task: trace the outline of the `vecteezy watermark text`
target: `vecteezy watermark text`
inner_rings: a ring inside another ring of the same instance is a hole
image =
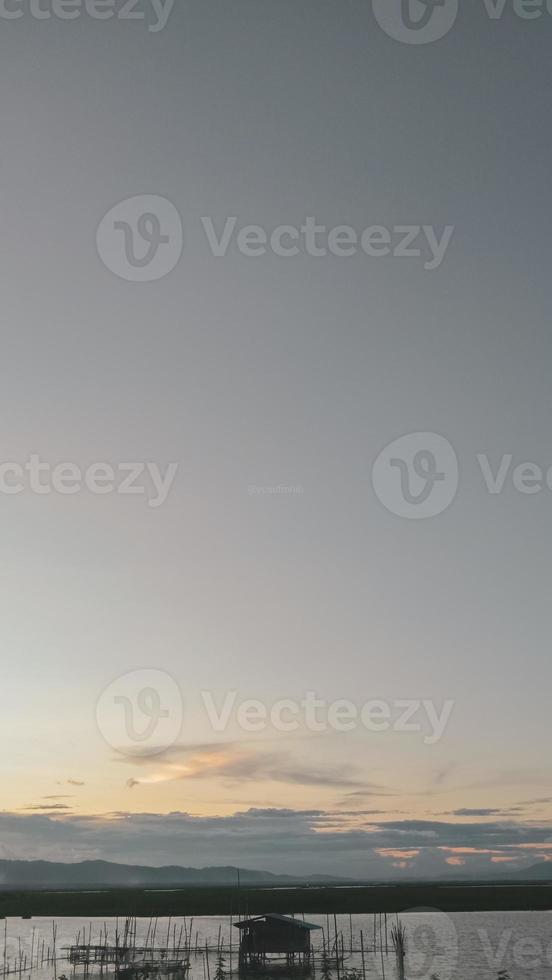
[[[270,229],[254,224],[239,226],[237,216],[226,217],[219,233],[215,229],[215,222],[209,217],[202,217],[201,222],[212,254],[216,257],[224,257],[232,247],[245,257],[258,258],[270,253],[281,258],[292,258],[302,254],[315,258],[323,258],[329,255],[340,258],[347,258],[362,253],[371,258],[385,257],[423,259],[423,268],[429,271],[437,269],[441,266],[454,232],[454,226],[448,224],[440,234],[432,225],[396,225],[392,227],[372,225],[360,230],[346,224],[329,227],[308,215],[301,225],[282,224]]]
[[[43,22],[53,18],[69,21],[85,16],[95,20],[104,21],[115,18],[120,21],[141,21],[147,23],[148,32],[157,33],[165,29],[176,0],[0,0],[0,18],[12,21],[18,20],[26,15]]]
[[[95,495],[140,495],[146,497],[149,507],[157,508],[166,502],[178,471],[178,463],[169,463],[164,470],[156,462],[120,462],[115,465],[107,462],[93,462],[84,468],[74,462],[59,462],[55,464],[42,460],[38,454],[31,454],[27,462],[0,461],[0,494],[12,496],[27,492],[41,496],[53,494],[73,495],[86,491]]]
[[[446,225],[441,229],[429,224],[396,224],[392,226],[377,224],[356,228],[348,224],[328,225],[311,215],[306,217],[297,224],[280,224],[271,227],[241,222],[236,215],[218,219],[203,215],[196,230],[197,239],[205,243],[214,258],[221,259],[233,253],[258,261],[267,256],[289,261],[300,256],[321,260],[332,257],[342,259],[362,256],[375,260],[389,258],[418,262],[426,272],[438,270],[444,261],[455,231],[454,225]],[[144,283],[159,280],[174,270],[182,255],[184,240],[183,221],[177,209],[168,199],[155,195],[138,195],[119,202],[104,215],[97,230],[96,239],[98,253],[105,266],[118,277],[127,281]],[[187,226],[187,239],[193,239],[193,227]]]
[[[393,732],[421,736],[425,745],[433,745],[441,739],[450,721],[455,704],[454,700],[444,700],[439,706],[434,700],[417,698],[373,699],[357,703],[344,698],[329,701],[308,690],[301,698],[282,698],[270,701],[240,696],[237,690],[216,693],[204,689],[200,694],[200,700],[211,730],[218,734],[235,727],[248,734],[274,732],[286,735],[302,731],[314,733],[334,732],[343,733],[361,729],[375,734]],[[174,744],[181,732],[184,718],[184,704],[179,685],[172,676],[159,669],[139,669],[128,672],[110,683],[101,694],[96,705],[96,721],[101,734],[108,743],[123,754],[144,756],[159,754]]]
[[[373,733],[379,733],[391,731],[402,733],[422,733],[425,745],[432,745],[440,740],[450,719],[455,704],[454,700],[446,700],[439,707],[430,699],[372,699],[359,704],[344,698],[331,701],[318,697],[314,691],[308,691],[301,699],[285,698],[268,703],[256,698],[240,699],[237,689],[226,693],[218,705],[211,691],[202,691],[201,696],[212,730],[223,733],[231,723],[247,733],[261,733],[270,729],[282,733],[293,733],[303,729],[317,734],[328,731],[349,732],[362,728]]]
[[[552,967],[552,942],[537,936],[515,935],[513,929],[503,929],[497,937],[492,938],[488,929],[478,927],[477,932],[488,965],[498,976],[506,974],[505,965],[509,967],[513,965],[518,969],[523,971],[532,970],[541,970]]]

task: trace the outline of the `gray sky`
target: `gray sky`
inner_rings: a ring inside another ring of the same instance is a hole
[[[524,21],[508,2],[501,18],[491,19],[483,3],[463,4],[451,32],[434,44],[401,44],[380,28],[368,2],[177,2],[164,30],[153,33],[142,20],[38,20],[24,3],[20,20],[0,19],[2,279],[1,460],[25,465],[32,455],[55,464],[179,463],[178,473],[163,506],[150,507],[145,495],[0,493],[3,522],[1,625],[5,668],[0,701],[6,726],[9,825],[0,837],[6,856],[52,855],[49,831],[83,841],[77,825],[84,816],[120,811],[164,815],[173,810],[225,821],[251,808],[297,810],[296,841],[320,831],[320,821],[303,813],[376,809],[382,822],[415,819],[459,824],[453,846],[480,846],[498,815],[462,816],[461,809],[510,811],[512,842],[542,843],[552,816],[549,798],[549,566],[552,490],[522,494],[511,481],[516,464],[552,465],[550,430],[550,15]],[[200,691],[272,702],[314,690],[322,699],[455,701],[445,732],[433,745],[399,731],[250,736],[232,724],[222,735],[209,727]],[[384,226],[396,243],[400,226],[455,227],[442,264],[427,271],[422,257],[308,255],[246,257],[233,241],[224,257],[213,256],[200,218],[210,218],[219,235],[231,216],[242,226],[300,228],[309,215],[328,228]],[[148,667],[169,673],[185,697],[180,756],[198,744],[191,770],[130,760],[107,746],[96,724],[96,701],[115,677]],[[370,474],[379,451],[401,435],[438,432],[453,445],[460,466],[458,494],[446,511],[428,520],[405,520],[378,501]],[[174,270],[156,282],[128,282],[107,269],[96,247],[96,229],[111,207],[136,195],[156,195],[172,201],[184,224],[184,251]],[[372,868],[364,815],[341,819],[330,871],[349,870],[347,833]],[[71,853],[133,860],[133,850],[101,824],[97,840]],[[506,453],[514,457],[502,493],[489,494],[476,454],[486,454],[494,473]],[[250,863],[279,870],[271,830]],[[43,797],[64,794],[73,778],[66,817],[49,813]],[[150,849],[151,864],[175,859],[161,829]],[[212,863],[240,859],[221,830]],[[194,846],[182,835],[182,863],[193,863]],[[541,829],[527,842],[524,827],[532,819]],[[222,761],[206,744],[225,742]],[[397,843],[390,829],[382,847]]]

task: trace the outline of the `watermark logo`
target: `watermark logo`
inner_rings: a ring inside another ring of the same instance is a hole
[[[459,469],[456,454],[449,441],[437,433],[417,432],[399,438],[387,445],[377,457],[372,470],[372,484],[378,499],[392,514],[409,519],[425,519],[436,516],[446,510],[455,499],[459,483]]]
[[[153,195],[133,196],[116,205],[102,219],[97,232],[97,248],[104,265],[118,277],[131,282],[150,282],[167,276],[178,265],[183,249],[183,228],[180,214],[173,204],[165,198]]]
[[[406,975],[413,980],[452,980],[456,973],[459,955],[458,933],[450,917],[442,911],[430,908],[412,908],[403,913],[406,932]]]
[[[392,38],[403,43],[414,45],[421,45],[434,42],[444,37],[453,27],[457,17],[459,5],[458,0],[373,0],[373,8],[376,19],[381,28]]]
[[[183,704],[180,689],[172,677],[164,671],[153,669],[143,669],[127,673],[112,682],[101,694],[96,707],[96,719],[98,728],[105,741],[114,749],[124,755],[146,757],[160,754],[176,742],[180,734],[183,721]]]

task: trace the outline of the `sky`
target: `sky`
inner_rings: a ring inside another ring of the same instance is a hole
[[[0,857],[74,861],[95,858],[145,864],[235,864],[269,871],[369,875],[486,873],[527,867],[552,855],[552,804],[549,694],[551,685],[549,573],[552,526],[550,407],[550,12],[521,4],[477,2],[432,11],[410,0],[417,29],[401,22],[398,0],[307,0],[151,3],[141,0],[128,20],[118,0],[97,19],[93,3],[9,0],[0,5],[2,344],[0,410],[2,808],[0,812]]]

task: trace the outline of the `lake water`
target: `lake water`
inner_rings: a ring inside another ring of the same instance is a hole
[[[400,917],[407,931],[406,979],[412,980],[496,980],[500,976],[516,980],[552,980],[552,913],[543,912],[503,913],[464,913],[416,912]],[[374,919],[373,915],[341,915],[336,917],[338,932],[342,935],[345,958],[340,974],[355,968],[362,971],[361,932],[365,950],[364,965],[366,977],[371,980],[385,977],[392,980],[397,976],[394,953],[373,953]],[[31,952],[52,946],[52,919],[38,918],[28,920],[11,918],[0,924],[0,973],[3,969],[4,931],[7,936],[6,955],[9,966],[18,972],[10,974],[13,980],[19,980],[19,956],[30,962]],[[163,945],[168,933],[178,941],[182,926],[200,946],[215,946],[221,938],[225,946],[225,968],[229,972],[231,957],[233,972],[237,967],[237,929],[233,929],[232,948],[230,957],[230,924],[228,918],[210,917],[186,918],[158,919],[157,940]],[[109,941],[114,943],[116,920],[65,918],[57,920],[57,976],[72,976],[72,968],[64,959],[63,947],[75,942],[78,934],[99,942],[102,930],[107,926]],[[204,953],[192,954],[189,980],[206,980],[214,977],[217,955],[213,952],[208,955],[208,970]],[[322,926],[321,930],[312,933],[313,947],[320,950],[328,928],[332,942],[334,935],[334,917],[308,915],[308,921]],[[21,980],[53,980],[54,970],[52,966],[21,972]],[[137,923],[137,942],[146,941],[149,920],[139,919]],[[380,928],[376,919],[376,939],[379,947]],[[390,915],[387,921],[389,933],[395,917]],[[385,931],[382,923],[381,935],[385,946]],[[337,980],[337,974],[334,968],[331,975]],[[83,976],[80,968],[75,977]],[[124,924],[119,920],[119,931]]]

